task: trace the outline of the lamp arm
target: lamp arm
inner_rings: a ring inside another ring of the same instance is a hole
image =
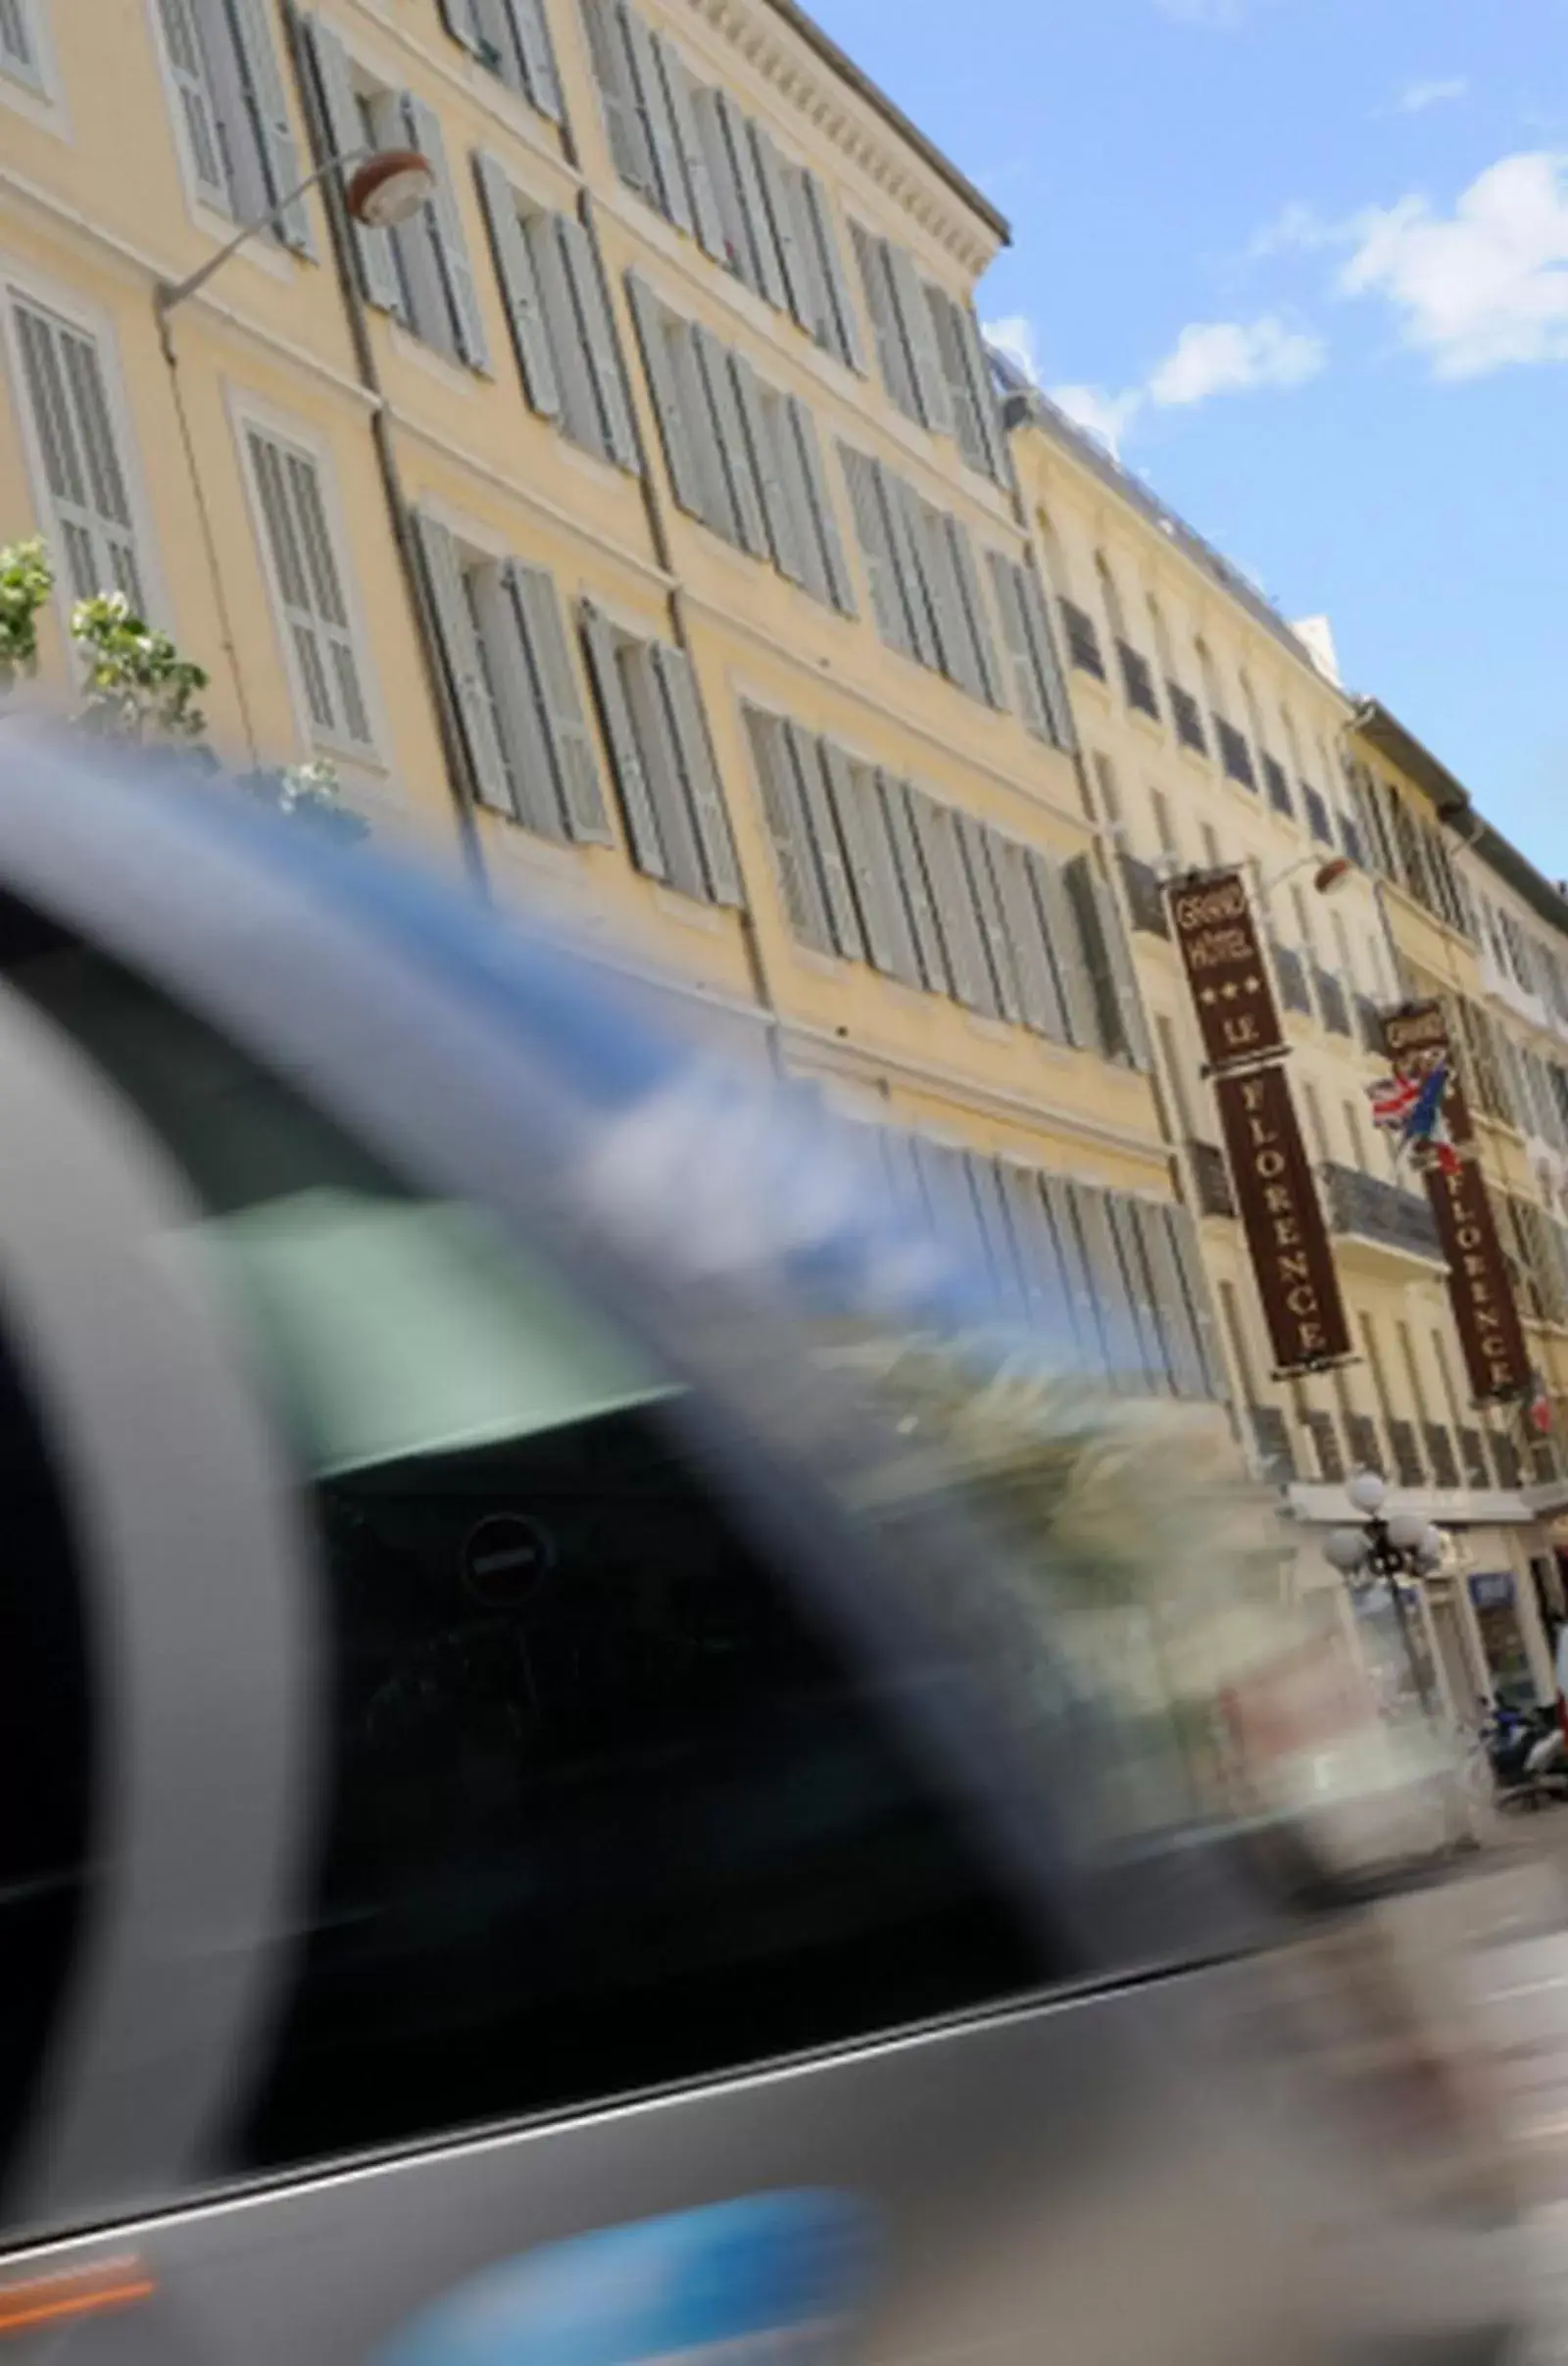
[[[160,281],[155,293],[155,303],[159,316],[165,319],[173,309],[202,287],[243,244],[259,231],[277,223],[288,208],[330,173],[372,153],[368,144],[335,154],[264,213],[241,225],[234,235],[196,271],[177,282]]]

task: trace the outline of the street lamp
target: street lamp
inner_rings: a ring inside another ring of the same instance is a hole
[[[1387,1582],[1402,1645],[1423,1714],[1430,1718],[1434,1712],[1425,1667],[1418,1651],[1400,1583],[1440,1567],[1445,1546],[1441,1530],[1410,1512],[1383,1515],[1389,1488],[1381,1473],[1364,1468],[1352,1474],[1345,1490],[1353,1508],[1364,1515],[1361,1525],[1337,1527],[1325,1538],[1322,1550],[1330,1564],[1349,1580],[1361,1575]]]
[[[241,225],[237,232],[196,271],[177,282],[161,282],[154,297],[161,321],[211,278],[236,250],[258,232],[273,225],[296,200],[334,172],[352,165],[356,168],[344,185],[344,201],[352,220],[366,227],[392,228],[409,220],[433,194],[436,179],[426,158],[412,149],[374,150],[353,149],[331,157],[269,210]]]
[[[1336,893],[1353,877],[1355,867],[1348,858],[1341,856],[1322,861],[1313,855],[1309,854],[1298,858],[1258,887],[1259,900],[1266,902],[1281,884],[1309,866],[1314,869],[1313,888],[1319,896],[1328,897]]]

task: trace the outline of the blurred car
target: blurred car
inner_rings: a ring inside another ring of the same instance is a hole
[[[0,1537],[5,2018],[0,2027],[0,2326],[90,2362],[605,2366],[685,2352],[1086,2358],[1109,2366],[1479,2361],[1506,2354],[1519,2313],[1503,2195],[1485,2173],[1470,2094],[1432,2047],[1372,1919],[1338,1895],[1324,1848],[1237,1753],[1235,1707],[1280,1650],[1271,1589],[1235,1542],[1239,1508],[1168,1415],[1094,1400],[981,1284],[905,1225],[855,1152],[771,1090],[646,1028],[630,987],[361,852],[327,857],[227,806],[12,736],[0,761]]]

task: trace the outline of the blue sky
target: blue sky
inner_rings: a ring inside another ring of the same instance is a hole
[[[1464,782],[1480,806],[1553,878],[1568,869],[1568,0],[813,0],[817,19],[1010,218],[1015,242],[981,283],[980,314],[1030,339],[1041,382],[1117,434],[1122,458],[1295,616],[1328,615],[1348,685],[1377,694]]]

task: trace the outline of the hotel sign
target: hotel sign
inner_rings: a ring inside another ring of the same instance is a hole
[[[1215,1090],[1233,1185],[1280,1377],[1311,1370],[1349,1355],[1350,1340],[1329,1239],[1285,1071],[1275,1063],[1246,1075],[1220,1075]]]
[[[1165,891],[1175,940],[1181,951],[1209,1068],[1216,1072],[1285,1052],[1286,1048],[1267,961],[1259,940],[1243,874],[1233,870],[1169,881]]]
[[[1454,1064],[1448,1020],[1442,1002],[1432,999],[1407,1004],[1383,1015],[1382,1026],[1386,1051],[1395,1072],[1402,1077],[1424,1074],[1441,1061],[1448,1062],[1449,1075],[1444,1098],[1444,1112],[1451,1139],[1457,1146],[1473,1140],[1473,1127],[1461,1081]]]
[[[1450,1300],[1475,1401],[1512,1400],[1529,1392],[1532,1380],[1530,1357],[1520,1320],[1511,1276],[1482,1171],[1474,1158],[1465,1158],[1448,1173],[1434,1165],[1425,1177],[1447,1268]]]

